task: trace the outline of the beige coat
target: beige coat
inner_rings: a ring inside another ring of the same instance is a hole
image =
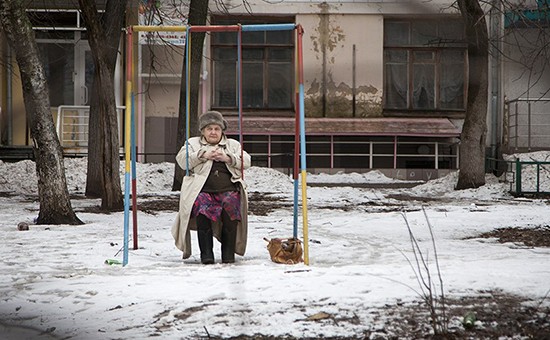
[[[175,240],[175,246],[183,252],[183,258],[189,258],[192,253],[191,249],[190,230],[196,230],[196,219],[190,217],[193,204],[207,179],[213,164],[212,160],[200,158],[206,151],[216,146],[209,145],[203,137],[192,137],[187,142],[188,146],[184,145],[177,154],[176,161],[185,172],[188,163],[189,169],[189,175],[184,175],[180,196],[179,211],[172,228],[172,234]],[[239,255],[244,255],[247,242],[247,226],[248,200],[245,183],[242,174],[242,168],[246,169],[250,167],[251,161],[250,155],[244,151],[241,160],[241,146],[239,142],[233,139],[229,139],[222,135],[222,140],[218,144],[232,160],[227,166],[232,175],[232,182],[239,183],[241,202],[241,220],[238,224],[237,229],[235,253]],[[213,234],[219,241],[221,234],[221,221],[213,222]]]

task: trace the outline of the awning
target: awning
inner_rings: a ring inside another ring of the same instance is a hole
[[[339,136],[349,135],[362,136],[407,136],[430,137],[456,137],[460,136],[460,131],[448,118],[305,118],[306,135]],[[288,117],[243,117],[242,124],[242,134],[247,135],[295,135],[295,119]],[[239,134],[239,118],[226,116],[229,126],[227,134]]]

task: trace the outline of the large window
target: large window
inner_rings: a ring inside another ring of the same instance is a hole
[[[384,71],[385,80],[384,91],[385,95],[384,110],[444,111],[461,111],[465,109],[466,101],[467,77],[467,57],[463,25],[461,21],[455,19],[442,21],[428,20],[420,21],[386,20],[384,26]]]
[[[260,110],[271,109],[285,110],[293,108],[294,78],[294,31],[272,31],[242,32],[242,105],[244,109],[252,110],[256,109]],[[237,57],[237,32],[217,32],[212,34],[213,97],[213,107],[219,109],[235,109],[238,104],[237,74],[238,70]],[[224,25],[240,23],[247,24],[274,23],[274,22],[237,20],[233,19],[218,19],[215,23],[219,25]],[[293,18],[284,18],[279,22],[289,23],[293,22]]]

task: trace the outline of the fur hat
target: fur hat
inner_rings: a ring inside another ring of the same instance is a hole
[[[208,111],[204,113],[199,117],[199,129],[202,131],[203,128],[210,124],[215,124],[219,125],[222,129],[224,132],[227,128],[227,122],[223,117],[221,113],[217,111]]]

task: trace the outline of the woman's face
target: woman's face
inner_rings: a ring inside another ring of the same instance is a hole
[[[208,143],[211,144],[216,144],[220,142],[221,140],[223,130],[222,129],[219,125],[215,124],[210,124],[208,125],[202,129],[202,134],[205,138]]]

